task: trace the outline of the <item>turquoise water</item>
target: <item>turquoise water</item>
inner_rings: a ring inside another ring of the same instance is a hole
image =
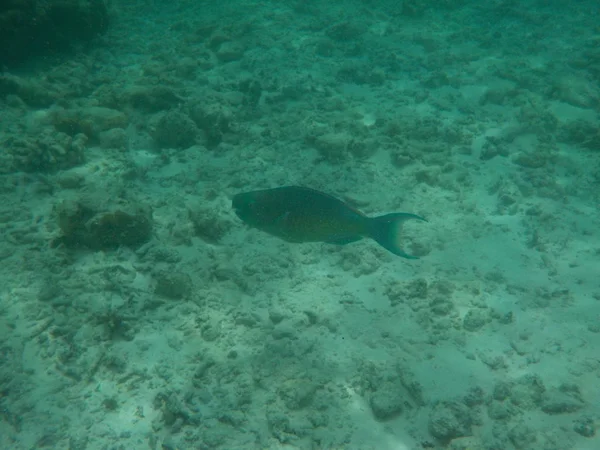
[[[512,1],[229,1],[114,1],[85,3],[52,1],[0,6],[0,399],[0,449],[375,449],[591,450],[600,448],[600,302],[600,8],[596,2]],[[230,206],[234,194],[289,185],[305,186],[330,194],[370,217],[405,211],[428,219],[404,223],[400,246],[419,260],[400,259],[369,238],[341,246],[321,242],[291,243],[243,224]]]

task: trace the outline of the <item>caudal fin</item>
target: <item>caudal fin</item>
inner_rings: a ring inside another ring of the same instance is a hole
[[[407,213],[393,213],[369,219],[369,236],[389,251],[399,256],[409,259],[418,259],[418,257],[406,253],[400,246],[400,239],[403,222],[409,219],[415,219],[423,221],[428,221],[418,215]]]

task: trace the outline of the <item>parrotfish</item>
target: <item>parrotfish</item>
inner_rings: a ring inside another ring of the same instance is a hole
[[[406,253],[400,246],[400,234],[403,222],[409,219],[427,221],[423,217],[409,213],[393,213],[375,217],[369,217],[341,200],[322,192],[310,188],[295,186],[285,186],[278,188],[246,192],[235,195],[232,201],[232,207],[239,218],[250,226],[293,243],[320,242],[343,245],[368,237],[374,240],[393,254],[410,259],[419,259],[417,257]]]

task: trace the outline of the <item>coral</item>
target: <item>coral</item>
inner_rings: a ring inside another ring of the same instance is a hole
[[[600,123],[583,120],[576,120],[565,123],[559,130],[559,140],[571,144],[593,151],[600,151]]]
[[[90,136],[94,133],[92,133],[93,126],[92,122],[76,115],[77,114],[57,114],[53,117],[52,122],[57,131],[64,133],[71,136],[80,133]]]
[[[589,417],[585,417],[580,419],[575,420],[573,427],[574,431],[581,435],[585,437],[594,437],[596,432],[596,425],[593,419]]]
[[[230,130],[233,113],[225,106],[215,100],[206,99],[208,100],[196,100],[191,102],[188,106],[189,114],[191,118],[199,128],[205,132],[207,139],[207,144],[211,147],[215,147],[223,140],[223,136]]]
[[[103,95],[104,101],[108,104],[119,104],[119,98],[124,97],[135,108],[148,112],[158,112],[167,110],[175,107],[182,102],[182,98],[169,88],[164,86],[135,86],[121,93],[107,92]]]
[[[470,309],[466,314],[463,319],[463,326],[465,330],[473,332],[478,330],[491,321],[490,313],[486,310],[481,308],[474,309]]]
[[[159,118],[155,126],[153,136],[158,147],[161,148],[176,148],[180,149],[189,147],[195,144],[199,131],[194,122],[189,116],[179,111],[170,111]]]
[[[219,242],[224,235],[228,232],[231,227],[231,222],[222,219],[218,212],[213,208],[197,204],[188,207],[189,218],[193,225],[195,234],[202,239],[208,242],[214,243]]]
[[[11,173],[19,171],[28,172],[54,172],[58,170],[70,168],[81,164],[84,160],[84,152],[87,142],[87,137],[83,134],[77,134],[72,137],[63,132],[54,132],[44,131],[37,136],[28,138],[20,137],[10,137],[1,142],[0,146],[5,150],[0,156],[0,173]]]
[[[442,441],[448,441],[460,437],[471,435],[471,429],[473,422],[473,418],[468,407],[462,403],[457,401],[449,401],[437,403],[432,410],[429,421],[429,429],[432,435]]]
[[[548,414],[562,414],[571,413],[582,409],[585,405],[578,387],[573,385],[563,384],[558,388],[554,388],[544,392],[542,397],[541,410]]]
[[[325,32],[326,35],[333,40],[344,43],[353,40],[360,38],[365,32],[364,26],[360,25],[359,26],[360,22],[355,23],[345,22],[341,22],[331,25]]]
[[[376,391],[372,395],[369,402],[374,416],[381,421],[389,420],[401,414],[403,410],[405,400],[400,391],[391,383],[386,383]]]
[[[97,250],[107,250],[116,248],[120,246],[125,246],[134,248],[148,241],[152,235],[152,221],[151,212],[141,206],[116,208],[111,211],[97,212],[94,206],[82,201],[65,201],[59,205],[56,212],[59,227],[62,233],[60,237],[54,241],[54,246],[62,244],[69,248],[85,247]]]
[[[331,162],[344,162],[348,157],[348,148],[353,142],[352,136],[347,133],[343,132],[341,133],[327,133],[323,135],[315,137],[309,136],[307,139],[318,151],[322,158]]]
[[[285,380],[279,388],[278,393],[286,407],[291,410],[296,410],[303,409],[310,406],[313,402],[320,385],[313,380],[308,378],[290,378]]]
[[[94,323],[101,326],[102,330],[102,339],[107,340],[124,340],[129,341],[133,339],[135,334],[130,324],[131,318],[127,317],[115,310],[110,309],[94,316]],[[124,364],[113,360],[112,364]]]
[[[123,246],[136,247],[149,240],[151,236],[152,228],[152,224],[148,216],[142,211],[131,214],[120,210],[101,214],[94,218],[86,225],[89,232],[89,238],[88,245],[93,248],[102,249],[108,249]]]
[[[193,286],[191,278],[188,274],[179,272],[161,271],[156,276],[155,294],[172,299],[183,299],[188,297],[192,291],[192,286]]]
[[[39,82],[8,74],[0,75],[0,97],[7,97],[10,95],[16,96],[30,106],[47,107],[53,104],[59,98],[59,94],[51,86],[39,84]]]
[[[126,131],[122,128],[113,128],[106,131],[99,132],[99,138],[101,148],[114,148],[122,150],[128,149],[129,145],[129,139]]]
[[[98,139],[100,133],[115,128],[126,128],[128,124],[128,117],[123,113],[113,109],[102,107],[95,106],[91,107],[70,109],[53,109],[48,112],[48,122],[53,125],[56,129],[69,135],[73,135],[81,132],[90,138]]]
[[[218,49],[215,53],[220,62],[230,62],[238,60],[242,58],[245,50],[242,44],[238,42],[233,42],[229,41],[221,44]]]

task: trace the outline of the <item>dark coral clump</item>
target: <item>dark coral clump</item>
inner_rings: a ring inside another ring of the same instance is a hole
[[[125,246],[134,248],[146,242],[150,239],[152,230],[152,224],[148,215],[141,211],[137,211],[132,214],[119,210],[115,210],[117,211],[100,214],[89,223],[88,228],[90,235],[93,239],[93,247],[100,249],[107,249]]]
[[[63,245],[68,248],[87,248],[95,250],[111,250],[122,246],[135,248],[150,240],[152,236],[152,216],[150,211],[142,207],[118,209],[105,212],[98,212],[82,202],[63,202],[57,209],[58,223],[62,235],[54,241],[54,246]]]
[[[109,21],[109,14],[104,0],[5,0],[0,3],[0,66],[8,66],[25,61],[29,57],[38,55],[42,56],[71,47],[75,42],[88,41],[107,30]]]

